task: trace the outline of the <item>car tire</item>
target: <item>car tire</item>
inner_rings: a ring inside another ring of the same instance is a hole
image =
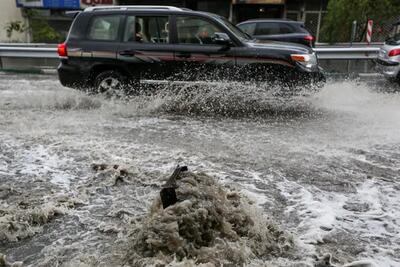
[[[95,93],[104,94],[108,96],[120,96],[125,95],[129,83],[127,77],[123,75],[117,71],[113,70],[108,70],[110,71],[104,71],[97,75],[94,81],[94,89]]]

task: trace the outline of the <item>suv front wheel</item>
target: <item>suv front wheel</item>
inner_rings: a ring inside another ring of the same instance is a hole
[[[105,94],[111,96],[116,96],[124,94],[127,88],[128,84],[128,79],[117,71],[109,70],[111,71],[105,71],[96,76],[94,83],[94,88],[95,92]]]

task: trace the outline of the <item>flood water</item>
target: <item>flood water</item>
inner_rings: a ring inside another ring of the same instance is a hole
[[[176,91],[148,96],[138,96],[128,100],[89,95],[62,87],[55,76],[39,76],[0,74],[0,251],[10,262],[21,261],[27,266],[117,266],[126,264],[123,259],[130,249],[126,242],[129,225],[141,223],[134,218],[145,215],[163,183],[162,179],[170,175],[177,164],[186,164],[192,172],[204,172],[215,177],[224,186],[233,186],[255,201],[260,212],[272,219],[283,229],[292,234],[301,253],[287,259],[278,259],[267,266],[312,266],[315,258],[330,252],[334,263],[340,265],[359,260],[366,260],[379,266],[400,266],[400,94],[386,89],[387,85],[353,81],[330,82],[316,95],[292,98],[276,97],[259,87],[219,84],[205,90],[193,91],[189,94]],[[122,166],[139,179],[117,186],[111,177],[100,177],[92,169],[92,163]],[[247,266],[257,266],[262,263],[249,261]]]

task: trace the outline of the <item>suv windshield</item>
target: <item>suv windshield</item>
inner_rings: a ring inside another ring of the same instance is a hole
[[[230,22],[230,21],[223,17],[217,17],[217,19],[221,22],[233,32],[240,40],[244,41],[248,41],[252,39],[249,35],[244,32],[239,28]]]

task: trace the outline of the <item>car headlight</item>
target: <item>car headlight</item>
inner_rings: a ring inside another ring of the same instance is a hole
[[[317,58],[315,53],[311,53],[313,54],[291,54],[291,56],[292,60],[298,63],[302,66],[308,69],[311,69],[317,65]]]

